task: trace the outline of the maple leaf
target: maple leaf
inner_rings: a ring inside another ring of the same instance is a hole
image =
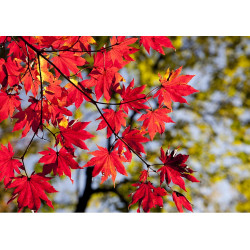
[[[24,51],[23,49],[22,42],[25,45],[22,41],[16,42],[18,41],[14,41],[10,42],[8,46],[9,50],[8,56],[14,55],[13,56],[14,58],[18,58],[23,60],[24,62],[25,60],[26,55],[24,53],[26,52],[26,48]]]
[[[91,87],[95,86],[95,90],[97,101],[99,100],[102,95],[104,95],[104,98],[108,101],[110,100],[113,92],[116,92],[116,89],[120,81],[124,81],[124,78],[119,74],[118,70],[126,64],[126,61],[124,61],[123,65],[121,65],[113,64],[111,59],[108,58],[107,52],[103,51],[102,53],[97,53],[94,57],[94,63],[93,68],[89,75],[92,78],[82,81],[84,82],[84,86],[88,88]]]
[[[124,131],[122,135],[122,139],[137,153],[140,155],[140,153],[145,153],[145,151],[143,145],[140,143],[144,143],[149,141],[149,139],[143,136],[139,130],[135,129],[130,129],[130,126],[128,126]],[[132,154],[130,148],[121,140],[119,138],[114,147],[114,148],[118,148],[118,153],[121,154],[122,154],[123,150],[124,147],[126,150],[124,153],[124,154],[128,161],[131,161],[132,157]]]
[[[168,185],[169,185],[171,181],[171,179],[173,183],[179,186],[184,190],[186,191],[185,184],[184,180],[181,177],[181,173],[174,169],[174,168],[167,166],[163,166],[156,172],[160,172],[160,185],[162,184],[165,179]]]
[[[88,51],[90,55],[91,48],[91,45],[89,44],[96,44],[96,42],[93,37],[89,36],[81,36],[78,43],[75,46],[76,49]]]
[[[177,154],[177,149],[175,149],[170,152],[170,150],[168,149],[165,154],[163,148],[161,148],[161,155],[160,160],[166,165],[172,166],[177,168],[181,171],[183,171],[187,172],[188,170],[189,169],[185,163],[189,157],[189,155]]]
[[[11,57],[8,57],[6,62],[1,65],[5,75],[3,80],[5,81],[1,83],[4,87],[7,84],[12,87],[12,86],[20,84],[19,83],[19,77],[21,73],[22,73],[24,69],[20,64],[22,62],[21,59],[16,58],[12,59]]]
[[[163,207],[163,201],[162,197],[167,195],[167,191],[163,188],[159,187],[155,188],[150,181],[145,183],[138,183],[132,184],[132,186],[139,187],[135,192],[129,195],[130,197],[132,194],[132,200],[129,206],[129,207],[134,204],[138,202],[139,204],[139,208],[138,206],[137,212],[140,212],[141,205],[144,211],[145,212],[149,212],[151,208],[155,208],[156,206]]]
[[[119,36],[117,37],[113,36],[110,40],[110,41],[112,48],[108,53],[114,65],[117,61],[118,64],[123,64],[123,59],[130,61],[135,61],[128,55],[138,51],[140,50],[129,46],[127,46],[136,42],[138,38],[125,38],[125,36]]]
[[[160,53],[164,55],[165,55],[165,53],[162,47],[172,48],[175,49],[170,40],[170,39],[164,36],[141,36],[140,39],[140,45],[142,44],[150,55],[150,47]]]
[[[81,77],[81,75],[79,72],[79,68],[78,70],[77,66],[82,66],[86,64],[86,60],[83,58],[71,52],[59,52],[59,55],[52,58],[52,60],[56,66],[60,69],[62,73],[69,77],[70,75],[70,71],[74,73],[72,74],[77,74],[77,76]],[[57,77],[61,76],[60,75],[60,73],[56,70]]]
[[[89,153],[94,156],[88,163],[83,166],[84,167],[94,166],[94,168],[92,174],[93,177],[97,176],[100,172],[102,173],[101,184],[109,178],[110,174],[115,187],[115,181],[117,173],[117,171],[121,174],[127,176],[127,173],[122,163],[122,162],[126,162],[126,159],[124,157],[120,156],[119,155],[117,150],[112,150],[114,151],[110,152],[105,148],[98,146],[97,146],[99,150],[94,151]]]
[[[83,141],[91,138],[95,136],[91,134],[85,130],[83,129],[91,122],[76,122],[75,120],[71,120],[66,127],[60,126],[59,124],[60,133],[61,134],[57,135],[57,144],[60,142],[64,147],[69,148],[73,148],[73,144],[76,146],[81,148],[85,150],[89,150],[88,149],[86,145]]]
[[[67,96],[67,100],[68,104],[66,105],[72,105],[70,104],[75,103],[76,108],[79,108],[85,98],[86,101],[90,101],[90,99],[91,98],[92,98],[91,92],[92,94],[92,90],[87,87],[85,87],[85,84],[86,80],[81,82],[78,82],[74,80],[71,80],[74,84],[80,88],[85,94],[85,95],[74,86],[70,83],[65,86],[66,87],[68,92]],[[87,96],[91,97],[89,98]]]
[[[22,81],[24,83],[24,87],[26,94],[31,90],[31,91],[35,98],[37,96],[39,91],[40,85],[41,84],[39,80],[38,79],[38,71],[35,69],[31,69],[23,76]]]
[[[69,50],[67,49],[72,48],[73,45],[77,42],[78,38],[77,36],[57,36],[53,38],[57,38],[50,41],[51,43],[51,47],[59,50]]]
[[[30,177],[24,176],[13,177],[13,182],[7,185],[7,188],[15,188],[15,189],[11,198],[8,202],[8,203],[12,201],[16,198],[17,198],[18,208],[19,208],[18,212],[20,212],[23,208],[27,206],[28,208],[37,212],[41,205],[41,199],[44,200],[49,207],[53,208],[52,202],[50,201],[45,193],[45,192],[50,193],[52,193],[57,192],[52,185],[47,182],[53,178],[51,178],[42,176],[41,174],[34,174],[34,171],[33,173]]]
[[[78,164],[73,158],[73,155],[66,150],[65,148],[61,148],[59,152],[57,152],[54,150],[50,148],[49,147],[47,151],[38,152],[43,155],[38,162],[46,164],[43,167],[43,174],[46,175],[50,173],[53,169],[53,174],[56,175],[62,176],[64,174],[69,177],[73,184],[73,180],[71,178],[71,170],[69,169],[79,169],[81,168]]]
[[[51,84],[47,87],[46,86],[44,96],[46,96],[46,100],[43,101],[43,116],[47,121],[49,123],[50,119],[52,123],[55,127],[64,117],[64,115],[68,116],[72,116],[72,112],[65,108],[65,106],[67,106],[68,93],[66,89],[61,87],[60,84],[60,80],[59,82]]]
[[[181,73],[182,67],[181,67],[174,71],[170,72],[169,68],[163,78],[161,75],[159,75],[161,84],[161,88],[154,94],[154,98],[158,96],[159,103],[160,105],[163,103],[169,108],[171,109],[171,105],[172,101],[174,102],[187,103],[186,99],[181,96],[186,96],[199,91],[187,84],[194,76],[195,75],[178,75]]]
[[[30,97],[29,102],[32,102],[32,104],[26,108],[26,109],[19,112],[14,115],[13,118],[17,118],[18,120],[15,124],[12,132],[19,130],[23,128],[24,128],[23,132],[22,133],[22,138],[25,137],[30,130],[32,127],[32,129],[34,132],[38,130],[37,129],[40,123],[41,109],[41,104],[37,99]]]
[[[162,148],[161,149],[161,155],[160,159],[164,164],[164,166],[160,168],[157,172],[160,172],[160,186],[166,179],[166,183],[169,185],[171,181],[175,184],[179,186],[184,190],[186,191],[184,179],[183,181],[182,177],[184,177],[193,182],[199,182],[195,177],[189,174],[193,172],[194,171],[185,164],[189,156],[187,155],[178,154],[176,155],[177,150],[174,150],[170,153],[169,149],[165,154]]]
[[[133,88],[134,86],[134,78],[130,83],[128,87],[126,89],[123,84],[123,87],[120,93],[120,94],[123,100],[121,102],[120,108],[124,108],[123,109],[127,114],[129,110],[129,109],[140,113],[139,110],[142,109],[146,109],[150,108],[146,105],[142,103],[145,103],[146,101],[146,95],[141,93],[145,88],[147,86],[145,85],[139,87]]]
[[[173,199],[177,208],[179,212],[183,212],[183,208],[182,208],[183,206],[188,210],[193,212],[191,204],[186,198],[185,196],[180,193],[179,193],[175,191],[172,194]]]
[[[44,48],[48,48],[53,47],[53,43],[57,40],[57,37],[55,36],[36,36],[32,37],[37,41],[35,43],[39,44],[39,45],[41,49]]]
[[[138,120],[139,121],[144,121],[142,127],[142,128],[146,129],[147,127],[151,140],[152,140],[157,132],[159,132],[161,135],[165,130],[165,123],[174,123],[171,118],[167,116],[167,112],[168,113],[172,112],[169,109],[165,108],[159,108],[161,109],[156,109],[152,111],[151,110],[147,110],[147,114],[143,114]]]
[[[21,110],[21,105],[20,98],[17,94],[13,94],[9,95],[4,92],[0,92],[0,122],[1,122],[9,117],[7,116],[12,116],[15,110],[16,109]]]
[[[114,86],[121,81],[123,81],[123,77],[118,73],[119,68],[115,67],[102,68],[100,67],[96,69],[93,69],[89,75],[90,77],[91,75],[91,80],[88,80],[88,84],[87,82],[85,82],[87,86],[95,86],[95,91],[97,100],[99,100],[102,95],[104,95],[104,97],[108,102],[111,98],[112,92],[113,89],[114,91]]]
[[[19,169],[22,165],[22,164],[19,160],[15,159],[13,159],[14,154],[12,145],[9,142],[8,144],[8,148],[3,145],[1,145],[0,150],[0,180],[3,180],[4,178],[4,184],[5,186],[10,182],[12,177],[14,177],[14,171],[20,174],[20,170]]]
[[[103,109],[104,112],[103,115],[112,128],[115,132],[115,133],[119,133],[120,130],[122,125],[125,126],[126,126],[126,120],[123,118],[127,117],[127,113],[126,115],[122,110],[115,111],[112,109]],[[102,120],[98,126],[97,131],[107,127],[107,138],[109,138],[112,134],[113,133],[112,131],[102,116],[100,116],[100,117],[95,120],[97,120],[101,119]]]
[[[8,56],[12,58],[16,58],[20,59],[24,62],[30,62],[35,59],[36,59],[36,54],[34,50],[27,46],[26,48],[26,44],[23,41],[19,39],[17,42],[17,40],[10,42],[8,46],[9,50]],[[30,37],[26,40],[29,40],[29,42],[35,42],[35,40],[31,37]]]
[[[82,50],[84,50],[90,53],[91,47],[90,43],[91,44],[96,44],[95,40],[90,36],[79,36],[81,37],[75,36],[59,36],[55,37],[37,37],[39,38],[39,42],[41,45],[41,42],[43,46],[50,47],[62,50],[69,50],[80,51],[85,52]]]

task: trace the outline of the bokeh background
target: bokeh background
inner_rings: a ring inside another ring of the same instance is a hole
[[[176,124],[166,124],[166,131],[162,136],[157,135],[153,142],[149,142],[146,147],[148,161],[157,163],[161,145],[165,150],[169,147],[174,148],[180,146],[179,153],[189,154],[188,165],[196,171],[195,175],[202,183],[187,183],[187,197],[193,205],[194,212],[250,212],[250,70],[250,37],[169,37],[177,51],[165,48],[166,56],[153,51],[148,55],[144,49],[134,54],[135,62],[130,63],[121,73],[125,79],[128,85],[133,78],[137,85],[147,84],[145,92],[153,86],[158,84],[158,73],[163,74],[167,68],[176,69],[183,65],[182,74],[192,74],[196,75],[189,84],[201,92],[187,97],[189,105],[176,103],[173,106],[173,112],[170,116]],[[135,189],[130,185],[138,180],[139,173],[143,168],[142,164],[134,156],[132,163],[127,166],[128,178],[118,177],[115,190],[111,181],[100,185],[100,177],[92,179],[91,174],[92,168],[73,171],[74,184],[67,178],[54,177],[53,184],[59,193],[48,195],[53,201],[55,211],[43,205],[39,212],[128,212],[129,195]],[[20,141],[20,132],[11,133],[14,122],[9,118],[0,124],[0,143],[7,145],[9,140],[14,146],[16,151],[22,152],[29,140],[28,136]],[[36,153],[51,145],[48,141],[35,140],[30,149],[26,163],[29,173],[42,167],[37,162],[40,156]],[[72,109],[75,113],[75,117],[83,121],[95,120],[99,116],[89,104],[83,104],[79,110]],[[105,131],[95,131],[98,123],[92,122],[91,131],[97,137],[92,141],[88,140],[88,146],[91,151],[96,149],[96,144],[106,146],[111,142],[105,139]],[[13,212],[17,211],[15,203],[6,205],[11,193],[5,190],[1,181],[0,186],[0,212]],[[170,196],[164,199],[164,208],[151,210],[157,212],[173,212],[177,211]],[[80,165],[84,165],[91,157],[84,151],[77,151]],[[139,126],[136,121],[140,115],[131,112],[128,123],[134,126]],[[95,37],[99,47],[108,42],[109,37]],[[137,206],[132,206],[129,212],[136,212]],[[83,77],[87,76],[88,71],[83,71]],[[157,182],[157,178],[152,178],[152,182]],[[5,52],[0,50],[0,57]],[[26,212],[30,212],[27,208]]]

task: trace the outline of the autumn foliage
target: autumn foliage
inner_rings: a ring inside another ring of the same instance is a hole
[[[166,69],[165,75],[159,75],[159,83],[150,92],[144,93],[146,85],[136,86],[134,80],[126,84],[120,70],[133,61],[133,54],[145,48],[148,53],[153,49],[165,56],[164,48],[175,49],[168,37],[110,37],[110,43],[97,50],[92,49],[96,42],[93,38],[88,36],[72,37],[45,36],[41,37],[8,37],[0,37],[0,44],[5,47],[8,53],[4,58],[0,58],[0,123],[10,117],[14,122],[13,131],[22,131],[22,138],[32,133],[29,143],[25,145],[22,155],[16,155],[11,144],[0,146],[0,178],[4,183],[6,189],[11,189],[13,193],[9,203],[17,198],[19,212],[25,207],[38,212],[42,199],[48,206],[53,207],[52,202],[48,199],[47,194],[57,192],[50,182],[53,177],[65,175],[71,179],[71,170],[94,166],[93,177],[102,174],[101,184],[111,177],[115,188],[116,174],[128,176],[125,165],[130,163],[133,157],[139,158],[146,169],[141,172],[138,182],[133,184],[134,192],[130,194],[131,200],[130,206],[138,203],[138,213],[142,209],[146,212],[155,207],[163,207],[165,198],[171,196],[179,212],[183,212],[183,207],[192,212],[192,206],[183,194],[174,190],[171,184],[177,185],[185,192],[185,180],[193,182],[199,182],[193,175],[193,170],[187,166],[188,155],[178,154],[177,149],[169,150],[159,149],[161,165],[147,161],[147,153],[143,145],[152,141],[157,133],[163,134],[167,127],[168,123],[175,123],[169,116],[173,111],[172,102],[187,103],[184,97],[198,91],[188,84],[194,75],[181,75],[182,66],[175,70]],[[90,139],[99,134],[92,134],[87,130],[91,125],[91,119],[80,121],[74,119],[69,107],[74,106],[79,109],[83,102],[89,102],[99,114],[97,131],[106,130],[106,138],[115,138],[109,149],[98,145],[96,150],[90,153],[88,146],[92,143]],[[38,134],[45,131],[53,136],[54,142],[54,148],[47,148],[43,151],[38,152],[41,156],[39,162],[42,166],[42,171],[38,173],[34,172],[28,177],[25,164],[25,157],[35,137],[39,138]],[[85,165],[79,166],[75,152],[78,148],[93,156]],[[141,115],[138,120],[140,127],[132,127],[127,124],[131,110]],[[157,100],[158,107],[152,108],[150,102],[151,98]],[[153,183],[148,179],[153,175],[158,178],[158,184]],[[90,71],[87,77],[83,77],[82,73],[87,67]],[[26,96],[26,100],[20,98],[21,92]],[[24,102],[29,103],[25,108]]]

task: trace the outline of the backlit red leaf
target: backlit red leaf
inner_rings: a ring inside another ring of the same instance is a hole
[[[130,206],[138,202],[139,206],[139,207],[136,212],[140,212],[140,208],[142,205],[142,209],[146,212],[150,212],[150,208],[155,208],[156,206],[163,207],[163,201],[162,197],[167,195],[167,191],[163,188],[159,187],[155,188],[150,181],[145,183],[140,183],[132,184],[132,186],[139,187],[134,193],[130,194],[130,197],[132,194],[132,199]]]
[[[188,85],[188,82],[195,76],[193,75],[179,75],[181,71],[182,67],[181,67],[175,71],[170,72],[169,68],[164,76],[165,77],[160,76],[161,88],[155,93],[154,97],[158,97],[159,102],[160,106],[163,103],[169,108],[171,109],[172,100],[174,102],[187,103],[186,99],[182,97],[186,96],[199,91]]]
[[[16,109],[21,110],[21,106],[20,108],[21,103],[20,100],[21,100],[17,94],[11,95],[9,95],[4,92],[0,92],[0,122],[1,122],[6,119],[10,116],[12,116],[15,110]]]
[[[127,173],[122,163],[122,162],[126,162],[126,158],[119,156],[119,155],[117,150],[113,150],[112,152],[109,151],[105,148],[98,146],[98,150],[95,151],[90,153],[94,156],[88,163],[83,166],[84,167],[94,166],[94,171],[93,169],[92,175],[93,177],[97,176],[100,172],[102,173],[101,184],[109,178],[110,174],[115,187],[115,181],[117,173],[118,172],[123,175],[127,176]]]
[[[175,184],[182,188],[182,189],[186,191],[184,179],[183,181],[182,177],[183,177],[193,182],[199,182],[195,177],[190,174],[194,171],[188,167],[185,163],[187,160],[189,156],[187,155],[177,154],[177,150],[174,150],[171,152],[168,150],[165,154],[162,148],[161,149],[161,155],[160,159],[164,164],[164,166],[160,168],[157,172],[160,172],[160,186],[166,179],[166,183],[169,185],[171,181]]]
[[[152,141],[154,137],[157,132],[161,133],[162,135],[165,131],[165,123],[174,123],[171,118],[166,115],[171,112],[169,109],[163,108],[161,109],[156,109],[152,111],[151,110],[147,110],[147,114],[143,114],[138,120],[139,121],[144,121],[142,126],[144,129],[148,129],[149,134],[150,136],[150,138]]]
[[[27,206],[28,208],[37,212],[41,205],[41,199],[44,200],[49,207],[53,208],[52,202],[50,201],[45,193],[45,192],[50,193],[52,193],[57,192],[52,185],[47,182],[52,178],[41,176],[43,175],[37,174],[32,174],[29,178],[26,176],[19,176],[14,178],[12,183],[8,185],[7,184],[7,188],[15,188],[12,197],[9,201],[8,203],[17,198],[18,207],[20,212],[23,208]]]
[[[90,122],[77,122],[73,120],[70,122],[69,122],[66,128],[62,126],[59,126],[60,132],[59,136],[58,134],[57,137],[57,143],[60,142],[64,147],[69,148],[73,148],[73,144],[76,146],[81,148],[85,150],[89,150],[84,142],[84,140],[94,137],[95,136],[91,134],[85,130],[84,130]]]
[[[79,71],[79,70],[77,66],[84,66],[82,65],[86,64],[86,60],[83,58],[71,52],[59,52],[59,55],[52,58],[52,60],[57,67],[62,71],[62,73],[66,75],[66,76],[70,76],[70,70],[73,74],[77,74]],[[58,77],[60,74],[57,70],[56,73]],[[79,76],[81,76],[80,74]]]
[[[144,89],[145,89],[146,85],[134,88],[134,80],[132,80],[127,88],[123,87],[121,91],[121,96],[123,100],[121,102],[120,108],[124,108],[123,109],[127,114],[129,110],[135,110],[133,111],[139,112],[140,109],[148,109],[149,107],[143,103],[147,102],[146,101],[146,95],[141,93]]]
[[[43,174],[46,175],[50,173],[53,170],[54,175],[57,175],[61,176],[64,174],[70,178],[73,184],[73,180],[71,178],[71,170],[69,169],[78,169],[80,168],[78,164],[73,158],[74,156],[70,153],[64,148],[61,148],[59,152],[58,153],[49,147],[47,151],[38,152],[44,156],[40,158],[39,162],[44,163],[43,170]]]
[[[172,194],[173,199],[177,208],[179,212],[183,212],[183,207],[184,207],[188,210],[192,212],[193,212],[191,203],[187,200],[185,196],[179,193],[174,191]]]
[[[140,143],[144,143],[149,141],[149,139],[143,136],[139,130],[135,129],[130,129],[130,127],[129,125],[124,131],[122,135],[122,139],[137,153],[140,155],[140,153],[145,153],[145,151],[143,145]],[[123,151],[125,156],[129,162],[132,158],[132,154],[131,150],[122,140],[118,139],[116,143],[114,148],[118,148],[118,153],[122,155]],[[124,152],[124,148],[126,151]]]
[[[163,36],[141,36],[140,41],[140,46],[141,44],[144,46],[148,53],[150,53],[150,47],[160,53],[164,55],[165,55],[163,48],[164,47],[175,49],[171,42],[167,37]]]
[[[126,126],[126,122],[125,118],[128,115],[121,110],[115,111],[111,109],[103,109],[104,112],[103,115],[112,128],[115,132],[115,133],[119,133],[121,126]],[[100,124],[98,126],[97,131],[107,127],[107,138],[109,138],[112,134],[113,133],[112,131],[102,116],[101,116],[96,120],[101,120]]]
[[[22,164],[19,160],[15,159],[13,159],[14,154],[12,146],[9,142],[8,144],[8,148],[3,145],[1,145],[0,150],[0,180],[3,180],[4,178],[4,185],[7,185],[11,179],[15,175],[14,171],[19,174],[20,174],[20,170],[19,169],[22,165]]]

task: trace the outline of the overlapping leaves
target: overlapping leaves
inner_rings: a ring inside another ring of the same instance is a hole
[[[163,197],[167,195],[167,191],[162,185],[166,184],[166,189],[170,187],[171,182],[186,191],[184,178],[195,183],[199,181],[192,175],[193,171],[186,166],[187,155],[175,155],[175,151],[166,153],[161,149],[161,159],[163,166],[156,170],[146,161],[147,155],[143,144],[152,141],[157,133],[164,134],[167,123],[173,122],[169,115],[172,110],[171,103],[175,102],[188,103],[183,97],[198,91],[187,84],[194,76],[180,74],[182,67],[171,73],[169,69],[164,76],[160,76],[160,81],[155,94],[145,93],[146,85],[135,86],[135,80],[126,85],[121,69],[134,60],[132,55],[144,47],[149,54],[151,48],[164,56],[167,48],[175,49],[168,37],[151,36],[138,38],[121,36],[117,37],[111,37],[109,44],[99,46],[99,50],[93,50],[93,45],[97,43],[92,36],[34,36],[32,37],[0,37],[0,43],[8,49],[7,58],[0,58],[0,122],[7,119],[13,119],[14,123],[13,131],[22,130],[22,139],[32,133],[31,139],[21,157],[16,157],[10,142],[8,148],[2,145],[0,151],[0,180],[4,181],[6,188],[14,189],[11,201],[17,198],[19,211],[26,207],[37,212],[40,207],[42,199],[48,206],[53,207],[46,193],[52,193],[57,192],[49,182],[53,175],[66,175],[73,181],[71,173],[72,169],[80,169],[76,156],[79,149],[89,150],[85,141],[95,136],[86,130],[87,126],[93,130],[94,126],[89,125],[90,122],[76,120],[73,116],[73,107],[80,108],[87,103],[93,104],[100,115],[97,119],[101,121],[95,131],[107,128],[107,138],[114,140],[108,149],[98,146],[98,150],[89,153],[93,156],[83,167],[93,166],[93,178],[102,173],[101,184],[111,176],[114,186],[118,171],[121,175],[128,176],[124,163],[130,163],[134,154],[146,165],[146,169],[141,172],[138,183],[132,185],[138,189],[133,193],[130,206],[137,203],[146,213],[158,206],[163,208]],[[42,156],[39,161],[42,166],[41,174],[33,172],[29,177],[27,173],[24,158],[33,140],[37,137],[47,141],[45,131],[50,135],[51,143],[55,148],[49,147],[45,150],[40,152]],[[178,210],[183,211],[182,205],[192,212],[192,207],[187,199],[179,192],[173,191],[172,196]],[[133,128],[127,120],[131,112],[142,113],[137,121],[141,127]],[[151,172],[158,172],[160,176],[160,186],[156,187],[148,180],[151,176]],[[158,97],[158,105],[153,110],[149,99]],[[20,97],[21,92],[28,97],[25,103]],[[107,108],[98,107],[105,104]]]

